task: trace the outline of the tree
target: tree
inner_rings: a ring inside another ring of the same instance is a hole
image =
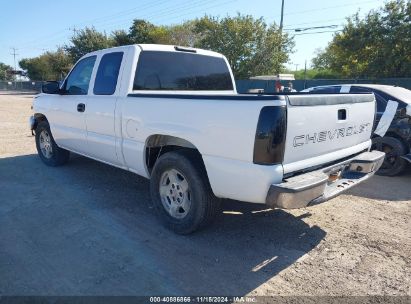
[[[19,64],[22,69],[26,70],[29,78],[33,80],[56,80],[61,79],[68,73],[72,66],[73,62],[70,56],[60,47],[56,52],[47,52],[37,57],[28,59],[23,59],[19,61]]]
[[[157,29],[155,25],[147,21],[139,19],[135,19],[132,25],[129,30],[129,38],[132,44],[145,43],[155,43],[155,39],[153,35],[154,30]]]
[[[11,73],[13,70],[14,69],[10,66],[1,62],[0,63],[0,80],[5,81],[13,80],[14,79],[14,75]]]
[[[120,46],[132,44],[132,42],[127,32],[123,30],[116,30],[115,32],[114,30],[111,36],[113,41],[113,46]]]
[[[269,26],[266,25],[262,18],[256,19],[249,15],[244,16],[239,14],[235,17],[227,17],[220,19],[206,16],[196,21],[194,32],[200,36],[195,45],[199,47],[219,52],[226,56],[232,68],[234,74],[237,79],[244,79],[254,75],[269,74],[276,74],[283,70],[283,64],[287,62],[294,46],[293,39],[286,34],[282,34],[276,24]]]
[[[357,12],[357,14],[347,19],[347,23],[341,32],[334,35],[333,39],[328,46],[324,50],[319,52],[312,62],[314,67],[318,69],[330,69],[347,77],[411,77],[411,0],[398,0],[388,2],[380,9],[370,11],[362,20]]]
[[[90,52],[110,47],[114,45],[113,40],[108,37],[105,33],[98,32],[94,27],[90,28],[86,27],[86,28],[78,31],[71,39],[71,45],[66,45],[65,50],[67,51],[74,61],[76,61],[84,55]]]
[[[334,72],[327,69],[306,69],[308,70],[300,69],[302,70],[294,71],[285,71],[288,73],[294,74],[295,79],[299,80],[304,79],[336,79],[340,78],[340,75]]]
[[[190,21],[186,22],[180,25],[164,26],[157,26],[151,23],[144,20],[137,19],[133,21],[133,25],[130,27],[128,35],[129,44],[136,43],[147,43],[166,44],[173,45],[190,46],[194,46],[196,39],[197,35],[194,31],[194,27],[195,21]]]
[[[194,47],[194,46],[199,38],[199,34],[195,32],[196,21],[188,21],[182,24],[170,26],[167,28],[168,34],[168,40],[167,44],[183,46]]]

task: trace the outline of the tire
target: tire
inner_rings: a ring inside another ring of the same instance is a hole
[[[378,150],[386,153],[384,161],[381,167],[377,172],[378,175],[387,176],[394,176],[400,174],[407,166],[407,161],[400,157],[407,153],[406,149],[402,142],[396,138],[386,136],[388,137],[378,137],[373,139],[372,150]]]
[[[178,234],[189,234],[211,223],[216,216],[219,210],[219,201],[213,194],[206,175],[204,166],[200,157],[191,151],[181,150],[177,152],[169,152],[164,154],[158,159],[153,168],[150,183],[150,189],[152,201],[161,221],[164,226]]]
[[[69,160],[70,152],[64,149],[58,147],[53,138],[49,125],[46,121],[42,121],[38,123],[35,134],[35,138],[37,151],[40,158],[46,165],[51,166],[60,166],[64,164]]]

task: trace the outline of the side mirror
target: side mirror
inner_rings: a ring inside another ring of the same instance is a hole
[[[49,81],[42,85],[42,93],[49,94],[59,94],[60,92],[60,83],[57,81]]]

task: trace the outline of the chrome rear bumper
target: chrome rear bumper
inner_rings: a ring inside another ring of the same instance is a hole
[[[270,186],[266,200],[267,206],[288,209],[300,208],[320,203],[328,200],[338,195],[352,187],[373,176],[383,163],[385,154],[379,151],[371,151],[362,153],[352,158],[324,168],[295,176],[284,180],[282,184],[274,184]]]

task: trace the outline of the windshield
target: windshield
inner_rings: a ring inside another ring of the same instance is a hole
[[[401,101],[411,104],[411,90],[406,89],[401,87],[387,87],[382,90],[383,91],[388,94],[393,96]]]

